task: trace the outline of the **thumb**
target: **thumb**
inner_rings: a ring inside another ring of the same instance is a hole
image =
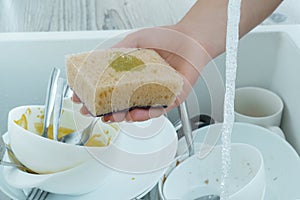
[[[111,47],[113,48],[138,48],[138,43],[139,33],[137,32],[133,32],[135,33],[131,33],[128,35],[126,37],[116,44]]]

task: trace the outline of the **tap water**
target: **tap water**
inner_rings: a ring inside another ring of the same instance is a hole
[[[222,166],[221,189],[221,200],[229,200],[229,194],[228,190],[231,165],[231,134],[233,126],[234,120],[234,107],[235,85],[237,65],[237,55],[239,35],[239,24],[240,18],[241,0],[228,0],[227,17],[228,15],[227,21],[226,44],[226,78],[224,108],[224,120],[222,128],[222,134],[221,138],[222,142]]]

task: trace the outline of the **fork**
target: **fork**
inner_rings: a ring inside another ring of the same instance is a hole
[[[47,197],[49,193],[49,192],[43,190],[35,187],[35,188],[32,189],[28,194],[26,198],[26,200],[45,200]]]
[[[6,150],[8,151],[10,150],[9,146],[5,143],[2,137],[2,135],[0,135],[0,164],[5,164],[3,165],[9,166],[22,167],[22,165],[14,163],[8,162],[2,160],[5,154]],[[45,200],[49,193],[49,192],[44,191],[38,188],[33,188],[29,193],[26,198],[26,200]]]
[[[2,135],[0,135],[0,162],[1,162],[3,158],[6,151],[6,149],[5,144],[3,140]]]
[[[9,147],[4,141],[2,137],[2,135],[0,135],[0,165],[9,166],[18,167],[22,167],[22,166],[16,163],[4,161],[3,159],[5,154],[6,150],[10,150]]]

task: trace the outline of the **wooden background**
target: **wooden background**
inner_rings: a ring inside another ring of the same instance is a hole
[[[164,25],[176,23],[188,10],[194,2],[193,0],[41,0],[0,0],[0,32],[8,32],[23,31],[27,32],[36,31],[74,31],[91,30],[114,29],[127,29],[140,27]]]

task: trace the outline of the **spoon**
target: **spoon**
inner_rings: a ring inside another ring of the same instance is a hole
[[[207,195],[205,196],[199,197],[193,200],[220,200],[220,196],[216,195]]]
[[[84,145],[89,139],[94,127],[100,118],[94,118],[92,122],[83,130],[81,132],[75,131],[69,134],[62,137],[63,138],[58,138],[58,136],[59,124],[62,113],[62,109],[64,94],[66,93],[67,87],[65,79],[59,78],[57,83],[57,87],[55,97],[54,107],[53,114],[53,138],[55,141],[59,141],[70,144],[79,145]]]
[[[57,87],[57,83],[60,72],[61,71],[57,68],[53,68],[48,84],[46,99],[45,103],[44,114],[44,120],[43,125],[44,123],[43,129],[42,136],[46,138],[48,138],[48,128],[50,124],[51,115],[53,110],[54,104],[54,100],[56,92]]]
[[[96,125],[100,118],[101,117],[95,117],[91,123],[84,129],[81,132],[77,131],[71,133],[61,138],[61,142],[67,143],[69,144],[80,145],[82,146],[88,141],[93,130],[95,125]]]
[[[53,139],[56,141],[58,141],[58,135],[59,125],[62,113],[62,108],[64,95],[66,88],[66,80],[61,78],[59,78],[57,84],[57,90],[56,90],[54,106],[53,111]]]
[[[83,130],[81,132],[75,131],[69,134],[62,137],[63,138],[58,138],[58,134],[60,120],[62,113],[63,99],[68,89],[65,79],[59,78],[57,82],[57,86],[55,91],[55,95],[53,113],[53,138],[55,141],[59,141],[70,144],[79,145],[84,145],[88,140],[89,139],[93,129],[96,124],[100,118],[94,118],[92,122]]]

